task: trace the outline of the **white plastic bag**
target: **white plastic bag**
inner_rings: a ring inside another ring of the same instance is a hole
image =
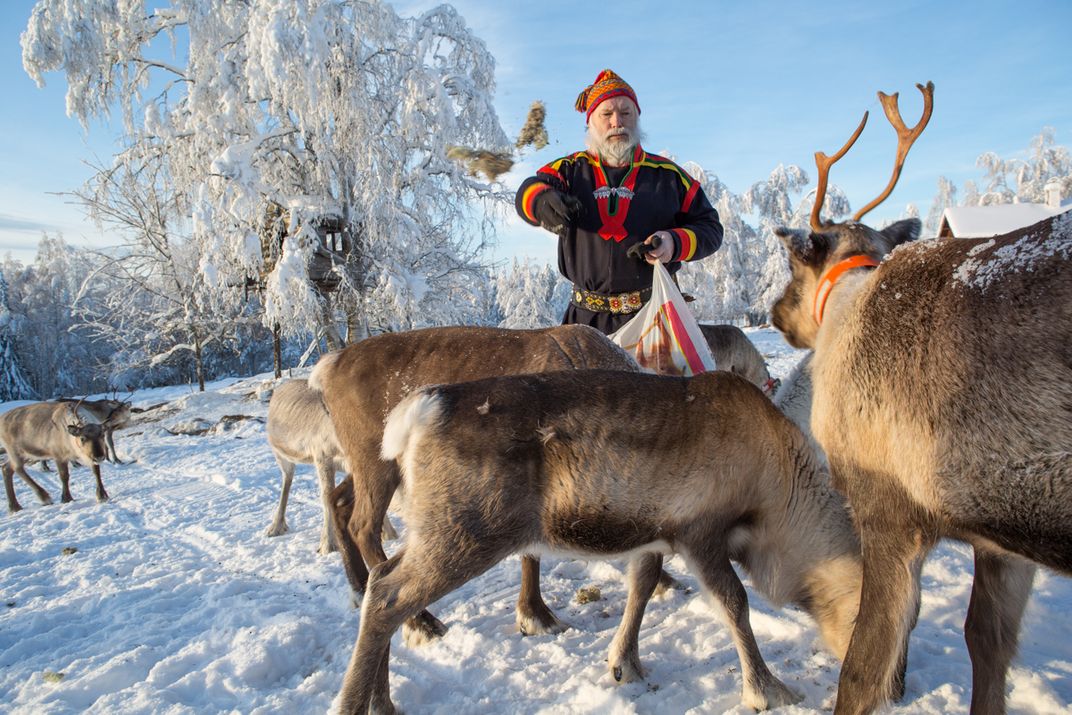
[[[645,371],[669,375],[690,376],[715,369],[715,362],[696,320],[664,266],[659,262],[654,266],[652,295],[648,303],[628,322],[611,335],[610,339],[627,351]]]

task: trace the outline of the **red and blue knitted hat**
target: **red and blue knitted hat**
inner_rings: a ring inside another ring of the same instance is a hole
[[[640,112],[638,100],[632,87],[618,75],[609,69],[604,69],[596,78],[593,84],[584,89],[578,96],[575,105],[577,111],[586,113],[586,123],[590,118],[591,114],[600,103],[615,96],[625,96],[632,100],[637,107],[638,114]]]

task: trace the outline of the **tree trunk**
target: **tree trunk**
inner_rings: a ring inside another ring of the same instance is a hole
[[[282,372],[281,347],[281,328],[279,323],[275,323],[272,330],[273,336],[273,354],[274,376],[277,379],[281,378]]]
[[[323,333],[327,342],[328,351],[337,351],[342,349],[345,345],[341,336],[333,320],[331,303],[330,298],[324,296],[322,304],[322,310],[321,317],[323,329]]]
[[[204,369],[203,365],[202,344],[199,334],[195,333],[194,337],[195,357],[195,367],[198,384],[199,392],[204,392],[205,388]]]

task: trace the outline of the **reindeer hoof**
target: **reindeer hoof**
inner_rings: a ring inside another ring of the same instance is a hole
[[[569,626],[554,615],[547,607],[527,612],[518,611],[516,619],[518,631],[524,636],[558,634],[568,630]]]
[[[742,698],[743,704],[759,711],[795,704],[800,702],[804,699],[803,695],[791,689],[772,675],[770,680],[761,686],[754,689],[746,689]]]
[[[21,504],[15,503],[13,504],[9,504],[9,513],[13,514],[22,510]]]
[[[108,494],[104,493],[105,494],[97,494],[97,502],[102,503],[110,501],[110,498]]]
[[[61,503],[69,503],[74,501],[73,496],[66,494],[61,497]],[[42,502],[47,504],[51,504],[51,498],[46,502]]]
[[[266,530],[265,535],[270,538],[280,536],[286,533],[288,533],[289,529],[286,523],[278,525],[273,525]]]
[[[642,681],[644,678],[644,671],[639,662],[639,657],[625,657],[619,662],[612,658],[610,665],[611,667],[611,673],[616,683],[628,683]]]
[[[403,626],[403,639],[408,647],[417,647],[440,638],[447,632],[447,627],[434,616],[426,611],[423,612],[406,621]]]

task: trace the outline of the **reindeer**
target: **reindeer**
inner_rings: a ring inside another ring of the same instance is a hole
[[[903,220],[877,232],[858,220],[892,192],[909,148],[926,125],[932,111],[933,84],[927,83],[921,122],[907,129],[897,107],[897,94],[878,96],[899,137],[893,177],[883,193],[844,224],[822,222],[820,215],[830,167],[856,142],[868,116],[834,158],[818,152],[819,181],[810,231],[778,230],[788,250],[792,279],[772,313],[774,324],[793,346],[814,348],[812,430],[828,456],[835,486],[847,493],[861,537],[864,575],[859,617],[842,669],[835,712],[841,715],[871,712],[891,697],[903,697],[906,645],[919,604],[921,567],[939,538],[964,540],[974,548],[974,582],[964,629],[973,672],[972,713],[1004,713],[1006,669],[1015,653],[1020,622],[1038,563],[1068,575],[1072,570],[1072,217],[1064,215],[991,239],[914,241],[921,230],[918,219]]]
[[[767,396],[772,398],[780,383],[771,377],[767,365],[759,351],[740,328],[732,325],[715,325],[699,324],[700,329],[714,358],[717,369],[735,373],[761,388]]]
[[[71,399],[64,398],[58,401],[78,404],[85,414],[102,426],[106,442],[108,461],[120,464],[124,463],[118,457],[115,449],[113,435],[114,431],[127,426],[131,418],[131,402],[127,400],[104,399],[96,401]]]
[[[425,384],[457,382],[491,376],[596,367],[628,371],[639,369],[633,359],[593,327],[570,325],[537,330],[512,330],[476,327],[447,327],[381,334],[322,357],[310,377],[309,387],[322,393],[344,455],[352,468],[351,478],[344,480],[332,493],[333,524],[342,562],[354,594],[363,593],[368,576],[366,565],[375,566],[386,559],[380,536],[386,512],[400,479],[396,463],[379,459],[384,421],[390,409],[411,391]],[[518,631],[526,635],[559,632],[566,627],[543,602],[539,586],[539,558],[527,555],[522,557],[522,582],[517,608]],[[408,642],[417,643],[442,636],[446,627],[426,610],[407,621],[404,632]]]
[[[11,409],[0,416],[0,441],[6,450],[9,461],[2,469],[9,510],[13,513],[23,509],[16,498],[13,485],[13,474],[17,473],[33,490],[42,504],[52,504],[50,494],[29,476],[24,465],[27,460],[54,459],[62,486],[62,503],[73,501],[69,486],[69,461],[76,461],[91,467],[96,479],[96,494],[98,503],[109,499],[102,482],[99,464],[107,455],[104,430],[79,404],[62,402],[39,402]]]
[[[625,616],[612,645],[608,664],[616,680],[640,677],[636,640],[642,611],[658,579],[655,553],[681,553],[709,595],[721,605],[741,660],[743,703],[759,710],[800,701],[765,665],[750,628],[747,595],[730,562],[736,559],[752,575],[756,587],[776,603],[796,602],[816,619],[825,641],[836,654],[846,648],[858,604],[860,577],[859,549],[843,499],[830,488],[805,437],[755,386],[723,370],[686,378],[597,370],[493,378],[418,390],[391,411],[384,434],[383,457],[401,463],[405,485],[403,515],[408,527],[402,550],[372,570],[364,600],[358,640],[341,691],[342,712],[393,712],[388,686],[390,636],[405,619],[513,553],[535,549],[600,558],[640,554],[630,567],[630,590]]]
[[[329,416],[318,392],[310,388],[305,379],[293,379],[284,382],[274,389],[269,405],[266,431],[268,442],[282,474],[282,485],[279,503],[271,525],[265,534],[271,538],[288,532],[285,515],[295,464],[315,464],[323,510],[323,523],[318,552],[324,554],[336,550],[332,519],[331,494],[335,487],[335,472],[340,471],[349,472]]]

